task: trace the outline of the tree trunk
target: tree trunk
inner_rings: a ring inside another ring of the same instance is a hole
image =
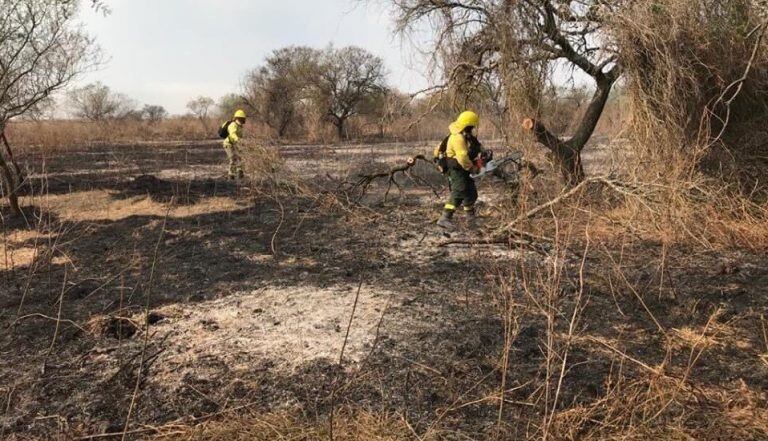
[[[285,135],[288,126],[288,122],[284,122],[282,123],[281,123],[277,130],[277,137],[278,139],[282,139]]]
[[[278,127],[277,132],[278,139],[282,139],[287,132],[289,127],[293,120],[293,111],[286,111],[281,114],[280,122]]]
[[[554,153],[560,167],[563,178],[568,186],[572,186],[581,182],[585,176],[581,156],[583,145],[579,147],[572,147],[566,142],[558,146],[554,151]]]
[[[3,183],[10,207],[13,216],[18,216],[22,214],[19,204],[18,197],[19,184],[17,180],[21,178],[19,166],[15,163],[11,150],[4,132],[4,127],[0,127],[0,137],[4,144],[7,153],[0,152],[0,171],[2,171]],[[13,171],[8,163],[10,161],[14,168]],[[8,160],[5,159],[7,154]]]
[[[5,146],[7,155],[10,160],[11,164],[14,168],[16,175],[18,181],[20,182],[24,181],[22,171],[15,158],[6,135],[5,135],[4,131],[0,130],[0,138],[3,142],[4,146]]]
[[[198,117],[199,120],[203,129],[204,133],[207,134],[209,133],[208,125],[205,118],[201,117]]]
[[[581,158],[581,152],[591,137],[603,112],[612,88],[617,76],[615,71],[596,78],[597,87],[584,115],[579,123],[575,133],[570,139],[564,140],[554,135],[539,121],[528,118],[523,121],[523,127],[532,132],[536,140],[551,151],[567,185],[571,186],[577,184],[583,180],[585,175]]]
[[[343,141],[347,140],[347,134],[345,130],[345,119],[338,119],[335,123],[337,129],[337,133],[340,140]]]
[[[581,160],[581,148],[575,148],[566,141],[562,140],[550,132],[541,122],[531,119],[525,119],[522,126],[527,130],[531,131],[538,142],[543,145],[551,151],[555,162],[558,167],[565,182],[569,186],[574,185],[584,179],[584,172]]]

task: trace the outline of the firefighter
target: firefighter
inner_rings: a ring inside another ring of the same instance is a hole
[[[447,230],[454,230],[453,216],[460,206],[466,215],[468,228],[474,228],[476,224],[476,217],[475,204],[478,198],[478,194],[475,182],[470,175],[479,172],[479,167],[476,161],[482,151],[482,146],[475,136],[479,123],[479,118],[477,114],[471,111],[465,111],[449,126],[450,134],[434,151],[434,157],[439,166],[448,177],[451,192],[450,197],[444,208],[437,225]]]
[[[246,122],[246,113],[242,110],[237,110],[231,122],[225,123],[226,127],[222,127],[225,131],[225,137],[223,143],[223,147],[227,155],[229,163],[228,175],[230,179],[241,179],[244,175],[242,167],[242,161],[238,149],[238,145],[243,136],[243,127]]]

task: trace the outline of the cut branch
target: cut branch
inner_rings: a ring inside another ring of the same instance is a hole
[[[400,189],[402,189],[395,179],[398,174],[404,174],[407,176],[409,171],[420,161],[430,163],[424,155],[417,155],[408,159],[404,165],[397,166],[385,172],[370,174],[359,174],[356,182],[349,184],[351,189],[358,190],[360,193],[358,200],[362,198],[366,193],[371,184],[377,179],[386,178],[387,185],[387,189],[385,193],[384,200],[386,201],[389,193],[393,185]]]
[[[438,246],[442,247],[453,244],[473,244],[477,245],[507,243],[517,244],[542,249],[541,245],[534,241],[551,242],[551,239],[531,234],[516,228],[518,224],[573,197],[578,194],[587,186],[594,183],[602,184],[616,192],[626,196],[635,194],[636,190],[633,186],[616,181],[605,176],[601,176],[586,179],[553,199],[530,210],[520,215],[512,221],[499,227],[490,235],[486,238],[473,240],[469,239],[459,239],[442,242]],[[519,237],[523,239],[513,239]]]

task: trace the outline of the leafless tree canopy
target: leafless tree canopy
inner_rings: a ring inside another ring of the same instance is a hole
[[[250,107],[260,119],[275,131],[278,138],[282,137],[294,126],[300,122],[300,110],[302,103],[306,98],[317,74],[320,54],[317,50],[307,47],[292,46],[273,51],[271,55],[266,58],[264,65],[249,72],[246,76],[243,86],[243,95]]]
[[[248,103],[242,95],[234,93],[230,93],[220,97],[216,105],[218,109],[219,117],[222,119],[227,120],[233,116],[238,109],[244,109],[248,107]]]
[[[330,48],[323,53],[317,85],[317,101],[336,128],[340,139],[346,139],[345,124],[349,117],[359,113],[362,104],[373,96],[384,93],[385,87],[385,69],[382,59],[361,48],[353,47],[338,49]]]
[[[579,181],[583,176],[580,152],[593,133],[613,85],[622,73],[616,46],[606,37],[603,27],[617,8],[626,2],[622,0],[588,0],[566,1],[544,0],[472,0],[448,2],[425,0],[392,0],[398,19],[398,28],[402,33],[426,24],[433,26],[435,63],[443,70],[446,84],[468,103],[474,94],[481,93],[495,97],[496,108],[515,117],[525,115],[538,120],[540,94],[557,68],[580,71],[594,79],[595,92],[585,114],[570,139],[561,139],[552,134],[540,123],[534,125],[538,140],[556,154],[567,181]]]
[[[72,90],[68,93],[69,103],[75,117],[91,121],[101,121],[109,119],[119,119],[130,115],[135,109],[136,105],[130,98],[125,95],[113,91],[107,86],[99,82]]]
[[[207,122],[211,108],[215,105],[215,101],[212,98],[204,96],[200,96],[192,100],[187,103],[187,107],[194,116],[198,118],[202,125],[204,130],[208,131]]]
[[[0,73],[0,122],[6,122],[10,119],[24,114],[51,94],[65,85],[84,70],[94,65],[97,61],[97,53],[91,39],[77,28],[73,26],[72,19],[77,10],[77,2],[64,2],[52,0],[1,0],[0,5],[4,17],[0,22]]]
[[[98,62],[99,53],[92,40],[72,22],[80,3],[75,1],[41,0],[0,0],[2,15],[0,19],[0,47],[0,135],[6,148],[4,154],[0,156],[0,167],[3,173],[4,190],[11,200],[12,211],[20,213],[15,194],[21,184],[20,168],[14,164],[13,155],[4,129],[10,119],[24,115],[34,110],[54,92],[64,87],[78,75]],[[13,164],[14,174],[9,162]]]
[[[157,105],[146,105],[141,109],[142,118],[152,123],[155,123],[167,118],[168,114],[167,110],[163,106]]]
[[[209,97],[200,96],[188,102],[187,107],[194,115],[200,118],[207,118],[209,114],[211,108],[215,103],[213,99]]]
[[[634,105],[632,118],[645,134],[645,141],[673,130],[676,134],[663,142],[683,146],[697,143],[707,148],[722,140],[734,123],[755,119],[754,109],[766,108],[760,92],[767,83],[765,74],[766,46],[764,37],[767,3],[761,0],[660,0],[651,2],[627,0],[461,0],[457,1],[391,0],[400,32],[420,31],[426,26],[433,30],[433,46],[427,49],[445,80],[442,88],[463,106],[491,103],[490,107],[509,116],[511,125],[516,125],[523,116],[531,119],[526,125],[540,143],[553,151],[567,181],[573,183],[583,178],[580,153],[594,131],[613,86],[620,77],[626,79]],[[579,72],[594,80],[594,91],[578,124],[574,125],[568,138],[552,133],[543,123],[542,98],[556,76],[561,77],[564,72]]]
[[[379,137],[383,138],[388,129],[395,131],[394,136],[397,137],[397,131],[401,131],[405,127],[392,127],[395,122],[402,118],[408,117],[412,112],[411,101],[409,96],[395,89],[385,88],[380,92],[373,94],[363,102],[359,109],[360,114],[364,114],[376,121],[379,132]]]

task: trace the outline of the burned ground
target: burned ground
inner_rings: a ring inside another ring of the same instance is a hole
[[[351,162],[361,170],[383,167],[425,150],[426,146],[296,146],[280,148],[287,169],[326,190],[313,193],[285,190],[278,197],[253,185],[237,185],[223,178],[223,152],[215,144],[107,146],[43,157],[28,155],[32,186],[26,190],[27,222],[4,218],[4,264],[0,272],[0,391],[3,401],[0,433],[9,439],[64,438],[122,432],[133,400],[130,429],[136,439],[166,433],[164,427],[186,425],[194,436],[197,423],[287,411],[298,419],[326,425],[333,408],[354,409],[406,421],[412,438],[449,439],[522,438],[538,432],[553,405],[559,416],[548,423],[555,438],[609,437],[626,432],[622,411],[651,433],[673,436],[680,427],[695,438],[766,438],[766,392],[768,386],[765,285],[768,279],[764,256],[731,251],[699,251],[693,244],[668,248],[649,240],[596,238],[589,243],[573,239],[570,251],[545,252],[503,245],[437,246],[446,238],[432,226],[441,202],[430,189],[408,181],[385,204],[382,185],[374,185],[361,206],[339,197],[337,178],[349,176]],[[555,272],[551,306],[522,287]],[[494,222],[493,207],[505,197],[488,184],[484,190],[488,227]],[[549,346],[569,351],[561,387],[557,387],[562,359],[547,357]],[[568,333],[573,305],[579,305],[579,319]],[[654,394],[637,390],[649,384],[665,393]],[[629,409],[610,407],[619,395]],[[549,394],[562,390],[554,403]]]

